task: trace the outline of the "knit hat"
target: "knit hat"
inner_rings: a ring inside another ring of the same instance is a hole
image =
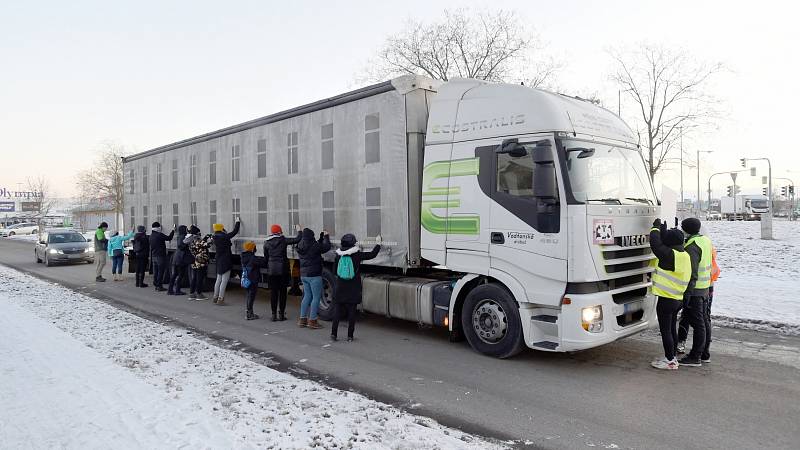
[[[281,234],[282,232],[282,228],[279,226],[281,225],[273,224],[270,230],[271,234]]]
[[[146,229],[144,225],[141,225],[137,226],[137,232],[145,233]]]
[[[256,244],[255,243],[251,241],[248,241],[244,243],[243,246],[244,251],[249,252],[254,252],[256,248]]]
[[[683,231],[690,235],[695,235],[699,233],[701,228],[701,223],[699,219],[695,218],[686,218],[681,223],[681,227]]]
[[[357,241],[356,237],[352,234],[348,233],[341,237],[340,244],[341,249],[348,249],[353,247],[356,245]]]
[[[224,225],[220,223],[217,223],[213,224],[212,228],[214,232],[220,232],[224,230]]]
[[[108,224],[104,221],[102,222],[101,222],[98,228],[108,228]]]
[[[188,231],[189,233],[190,234],[195,235],[199,235],[200,233],[200,232],[199,228],[195,225],[191,225],[191,226]]]
[[[152,228],[160,228],[161,226],[161,224],[157,221],[156,221],[152,223]]]
[[[180,225],[177,229],[179,235],[183,235],[187,234],[187,227],[184,225]]]
[[[682,245],[684,241],[684,234],[678,228],[673,228],[666,231],[662,236],[662,240],[663,244],[671,247],[674,246]]]

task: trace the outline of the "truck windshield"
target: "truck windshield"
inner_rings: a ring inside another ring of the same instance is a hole
[[[561,143],[566,152],[566,165],[573,196],[577,201],[613,204],[638,204],[655,205],[655,197],[644,162],[636,150],[604,144],[573,140],[563,140]]]
[[[766,209],[768,205],[768,204],[767,200],[763,200],[759,199],[757,200],[751,200],[750,203],[751,207],[756,208],[762,209]]]

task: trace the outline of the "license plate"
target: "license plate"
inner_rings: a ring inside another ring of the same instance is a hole
[[[624,304],[624,313],[630,313],[642,310],[643,308],[643,302],[641,301],[634,301],[636,302],[632,302]]]
[[[84,254],[82,253],[78,253],[80,254],[72,254],[68,255],[70,259],[76,259],[83,258]]]

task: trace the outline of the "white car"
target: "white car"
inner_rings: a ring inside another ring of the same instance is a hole
[[[16,235],[33,235],[38,234],[39,229],[37,223],[21,223],[19,224],[15,224],[3,229],[0,229],[0,237],[8,237]]]

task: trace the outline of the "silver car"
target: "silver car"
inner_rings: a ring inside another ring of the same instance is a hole
[[[10,226],[6,228],[0,229],[0,237],[8,237],[18,235],[33,235],[38,233],[38,225],[35,223],[18,223]]]
[[[41,235],[35,247],[35,258],[37,263],[43,263],[48,267],[57,263],[67,263],[76,262],[93,263],[95,257],[94,244],[88,240],[81,234],[75,231],[47,231]]]

